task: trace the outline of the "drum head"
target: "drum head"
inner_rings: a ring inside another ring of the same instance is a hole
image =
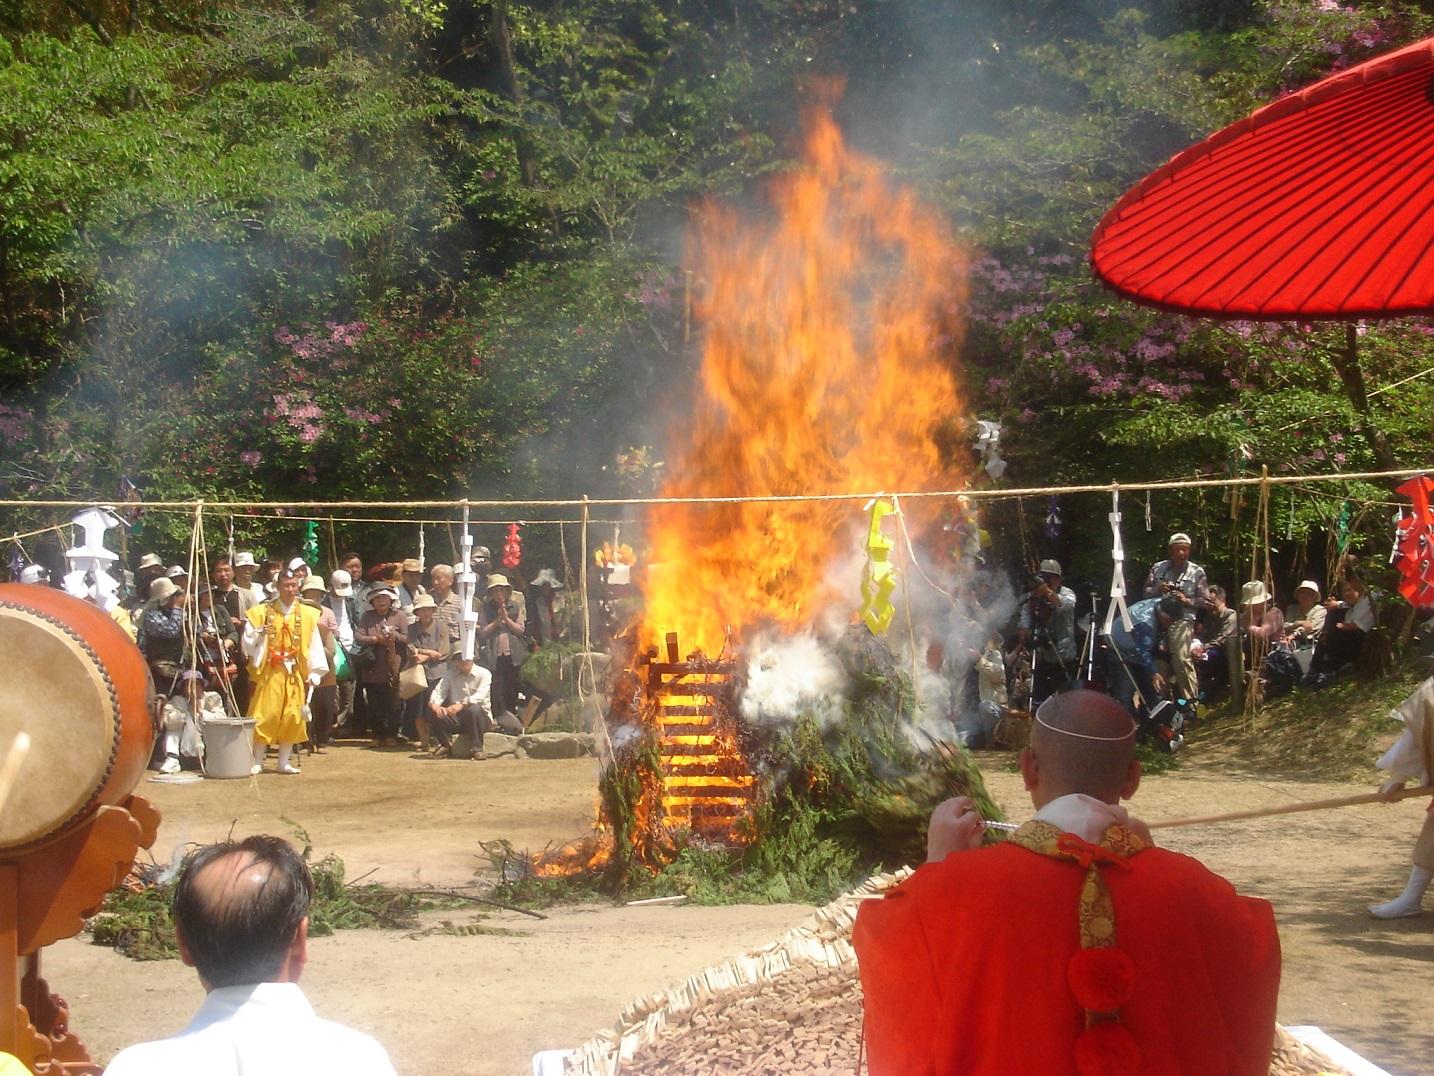
[[[0,851],[28,844],[58,831],[86,812],[98,795],[113,766],[121,733],[121,718],[113,686],[90,647],[70,629],[36,611],[0,604],[0,651],[8,673],[0,681],[0,758],[8,751],[20,730],[29,733],[32,743],[11,793],[0,814]]]

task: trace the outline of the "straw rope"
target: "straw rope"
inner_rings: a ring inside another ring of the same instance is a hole
[[[1143,482],[1117,482],[1021,488],[891,492],[871,491],[822,494],[687,497],[546,499],[530,500],[290,501],[167,501],[137,502],[127,508],[192,510],[200,503],[211,509],[273,508],[294,509],[412,509],[453,508],[466,504],[477,508],[552,507],[617,507],[626,506],[869,501],[876,497],[896,496],[906,499],[993,499],[1076,494],[1242,487],[1299,483],[1407,478],[1425,474],[1430,467],[1399,470],[1238,478],[1189,478]],[[2,499],[0,508],[86,508],[98,503],[94,500],[28,500]]]
[[[7,540],[18,543],[21,540],[46,534],[52,531],[59,532],[63,538],[62,528],[63,524],[52,524],[52,525],[25,532],[12,533]]]

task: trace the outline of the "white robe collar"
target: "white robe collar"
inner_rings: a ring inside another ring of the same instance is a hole
[[[1065,832],[1069,832],[1092,844],[1099,844],[1108,828],[1113,825],[1129,825],[1130,817],[1127,809],[1117,804],[1110,804],[1083,794],[1069,794],[1050,801],[1034,815],[1036,820],[1047,822]]]

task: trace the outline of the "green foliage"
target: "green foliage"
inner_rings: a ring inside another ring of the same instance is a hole
[[[411,930],[418,925],[418,913],[431,908],[452,906],[451,902],[432,899],[374,883],[361,884],[346,883],[344,862],[332,853],[309,865],[316,889],[309,908],[309,936],[316,937],[331,935],[337,930],[372,928]],[[137,890],[119,888],[107,895],[100,911],[89,924],[93,944],[111,947],[135,960],[161,960],[179,956],[171,912],[174,884],[156,882]],[[296,827],[297,837],[304,842],[303,854],[307,863],[312,853],[303,829]]]

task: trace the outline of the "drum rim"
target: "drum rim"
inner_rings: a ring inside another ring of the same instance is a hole
[[[24,843],[0,849],[0,859],[7,859],[35,848],[60,836],[92,812],[113,775],[123,736],[123,717],[116,688],[107,668],[89,643],[67,623],[54,615],[30,605],[0,598],[0,610],[13,610],[41,620],[59,629],[80,647],[98,673],[108,695],[110,706],[110,717],[113,730],[110,753],[102,774],[88,799],[73,813],[47,832]]]

